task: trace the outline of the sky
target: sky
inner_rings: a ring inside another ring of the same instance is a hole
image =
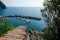
[[[6,6],[11,7],[43,7],[43,4],[44,0],[0,0],[4,3],[5,3]]]

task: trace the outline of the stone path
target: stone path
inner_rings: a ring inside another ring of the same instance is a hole
[[[19,26],[17,27],[11,31],[8,31],[6,35],[5,33],[4,36],[0,37],[0,40],[26,40],[26,27],[24,26]]]

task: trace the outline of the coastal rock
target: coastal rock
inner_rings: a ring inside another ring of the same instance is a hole
[[[12,30],[7,32],[7,33],[0,37],[0,40],[44,40],[43,37],[43,33],[36,30],[32,30],[32,29],[29,30],[25,27],[27,26],[20,26],[16,27],[16,28]]]
[[[41,32],[35,31],[37,30],[32,30],[30,29],[27,34],[29,34],[27,36],[27,40],[44,40],[43,35],[43,33]]]
[[[24,26],[20,26],[16,27],[16,28],[12,30],[7,32],[7,33],[0,37],[0,40],[26,40],[26,27]]]
[[[6,9],[6,5],[2,2],[0,0],[0,9]]]

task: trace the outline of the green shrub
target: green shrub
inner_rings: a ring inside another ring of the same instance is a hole
[[[13,24],[12,26],[11,22],[10,24],[7,18],[0,18],[0,36],[7,32],[7,31],[11,30],[15,28]]]
[[[54,27],[51,28],[50,26],[48,29],[47,27],[44,31],[43,29],[43,35],[45,40],[57,40],[58,38],[58,34],[56,30],[55,31]]]
[[[31,30],[38,30],[35,28],[31,28]]]

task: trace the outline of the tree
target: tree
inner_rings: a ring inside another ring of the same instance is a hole
[[[44,20],[46,21],[48,26],[50,27],[54,27],[55,29],[55,31],[57,31],[60,38],[60,0],[45,0],[43,6],[44,4],[44,9],[41,10],[43,17],[44,15]]]

